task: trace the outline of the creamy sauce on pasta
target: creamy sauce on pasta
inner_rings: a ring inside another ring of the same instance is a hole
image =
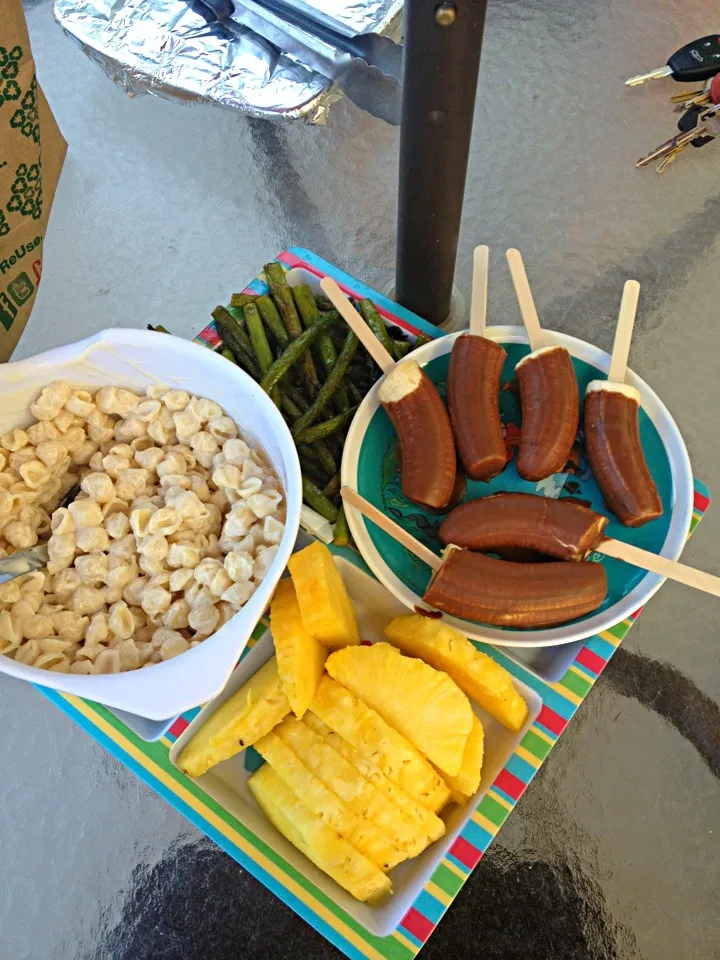
[[[148,387],[107,386],[111,374],[89,358],[98,349],[109,352],[106,343],[89,346],[83,363],[102,378],[102,385],[53,381],[31,402],[30,413],[38,422],[19,430],[16,420],[0,440],[0,556],[32,547],[49,534],[47,569],[34,572],[26,559],[4,559],[21,576],[0,584],[0,653],[28,666],[78,674],[113,673],[145,667],[183,653],[212,635],[245,605],[272,566],[284,532],[285,508],[281,483],[264,454],[242,439],[237,425],[216,402],[189,394],[180,387],[181,376],[163,382],[126,357],[117,356],[152,382]],[[81,492],[69,506],[55,509],[65,493],[80,480]]]

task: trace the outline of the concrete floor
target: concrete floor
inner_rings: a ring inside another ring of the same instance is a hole
[[[634,170],[634,159],[671,134],[675,119],[666,98],[677,88],[669,81],[627,91],[624,78],[663,63],[674,48],[719,26],[711,0],[553,0],[495,0],[490,4],[458,268],[458,283],[467,292],[472,246],[487,241],[494,251],[489,314],[499,322],[517,322],[518,313],[501,253],[510,244],[523,249],[543,323],[610,347],[622,281],[638,277],[643,298],[630,362],[663,397],[685,436],[696,475],[720,489],[717,377],[720,349],[716,284],[720,259],[720,146],[688,151],[664,176]],[[377,287],[392,280],[398,133],[342,102],[326,128],[272,125],[208,107],[188,107],[152,98],[128,100],[54,25],[50,1],[29,5],[28,19],[39,76],[71,147],[47,234],[43,284],[17,357],[85,336],[103,327],[160,323],[189,338],[205,324],[211,308],[245,283],[269,256],[291,243],[307,246]],[[679,586],[666,585],[647,609],[423,953],[426,958],[713,960],[719,957],[720,672],[717,651],[720,604]],[[1,862],[0,953],[1,960],[182,960],[338,956],[334,950],[29,687],[0,676]],[[686,552],[687,562],[718,571],[720,509],[712,508]]]

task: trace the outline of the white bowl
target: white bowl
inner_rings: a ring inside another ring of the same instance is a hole
[[[167,384],[218,402],[238,426],[244,439],[264,450],[284,487],[287,515],[285,530],[270,571],[246,605],[223,627],[198,646],[170,660],[143,669],[110,675],[86,676],[51,672],[24,665],[0,654],[0,671],[46,687],[83,697],[151,719],[165,719],[208,701],[222,689],[264,610],[292,551],[298,530],[302,495],[300,467],[294,443],[282,416],[264,391],[242,370],[205,347],[166,334],[130,329],[109,329],[87,339],[24,360],[0,366],[0,433],[32,423],[28,408],[45,385],[57,379],[94,387],[114,384],[143,391],[150,384]]]
[[[443,619],[466,636],[499,646],[516,647],[553,646],[585,639],[611,627],[633,614],[648,601],[665,580],[660,575],[647,573],[620,600],[597,612],[569,624],[537,630],[500,629],[447,615]],[[640,391],[641,406],[658,432],[666,452],[672,483],[672,506],[666,535],[660,554],[676,561],[682,552],[690,527],[693,502],[693,476],[685,445],[673,418],[653,390],[629,369],[625,380]],[[410,609],[423,604],[422,598],[394,573],[369,535],[365,520],[355,509],[348,509],[349,526],[356,544],[367,564],[382,583]],[[378,395],[380,379],[366,396],[352,422],[345,444],[342,465],[342,483],[358,490],[358,472],[361,446],[367,429],[379,406]],[[609,355],[593,345],[561,333],[545,331],[548,341],[566,347],[572,356],[606,373],[610,362]],[[422,366],[451,351],[458,333],[435,340],[418,349],[411,355]],[[487,329],[486,334],[492,340],[508,344],[528,344],[524,328],[512,326],[496,326]],[[637,533],[624,527],[617,535],[630,541]],[[501,489],[507,473],[497,478]]]

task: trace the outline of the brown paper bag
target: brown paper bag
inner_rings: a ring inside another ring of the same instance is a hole
[[[0,0],[2,11],[0,18],[0,362],[8,360],[28,320],[40,279],[44,233],[67,147],[37,80],[21,0]]]

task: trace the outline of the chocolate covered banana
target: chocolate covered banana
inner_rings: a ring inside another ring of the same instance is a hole
[[[522,409],[521,435],[517,463],[518,474],[528,481],[539,481],[563,471],[570,456],[577,431],[579,416],[579,394],[577,380],[570,355],[566,347],[550,346],[534,351],[520,361],[515,368]]]
[[[551,499],[528,493],[501,493],[456,506],[439,526],[440,539],[445,543],[484,553],[494,553],[507,548],[520,548],[534,551],[560,560],[575,561],[584,559],[599,539],[608,523],[608,519],[585,506],[566,499]]]
[[[539,628],[562,624],[590,613],[601,605],[607,595],[607,581],[604,569],[600,564],[582,561],[575,563],[551,562],[538,564],[509,562],[495,559],[451,545],[447,549],[444,560],[422,599],[431,606],[455,616],[492,625],[519,628]]]
[[[448,405],[452,427],[460,459],[468,476],[474,480],[488,481],[504,470],[507,459],[499,408],[500,377],[507,354],[502,346],[484,337],[465,334],[455,340],[451,354],[448,381]]]
[[[452,495],[456,477],[456,459],[455,444],[448,414],[435,386],[414,360],[408,359],[398,364],[387,373],[379,388],[378,396],[396,431],[398,439],[402,489],[404,496],[418,505],[435,509],[447,507]]]
[[[584,407],[584,431],[587,456],[596,481],[609,508],[623,524],[629,527],[639,527],[662,515],[663,507],[657,487],[649,471],[640,440],[639,423],[640,394],[635,388],[620,382],[591,381],[587,388]]]

